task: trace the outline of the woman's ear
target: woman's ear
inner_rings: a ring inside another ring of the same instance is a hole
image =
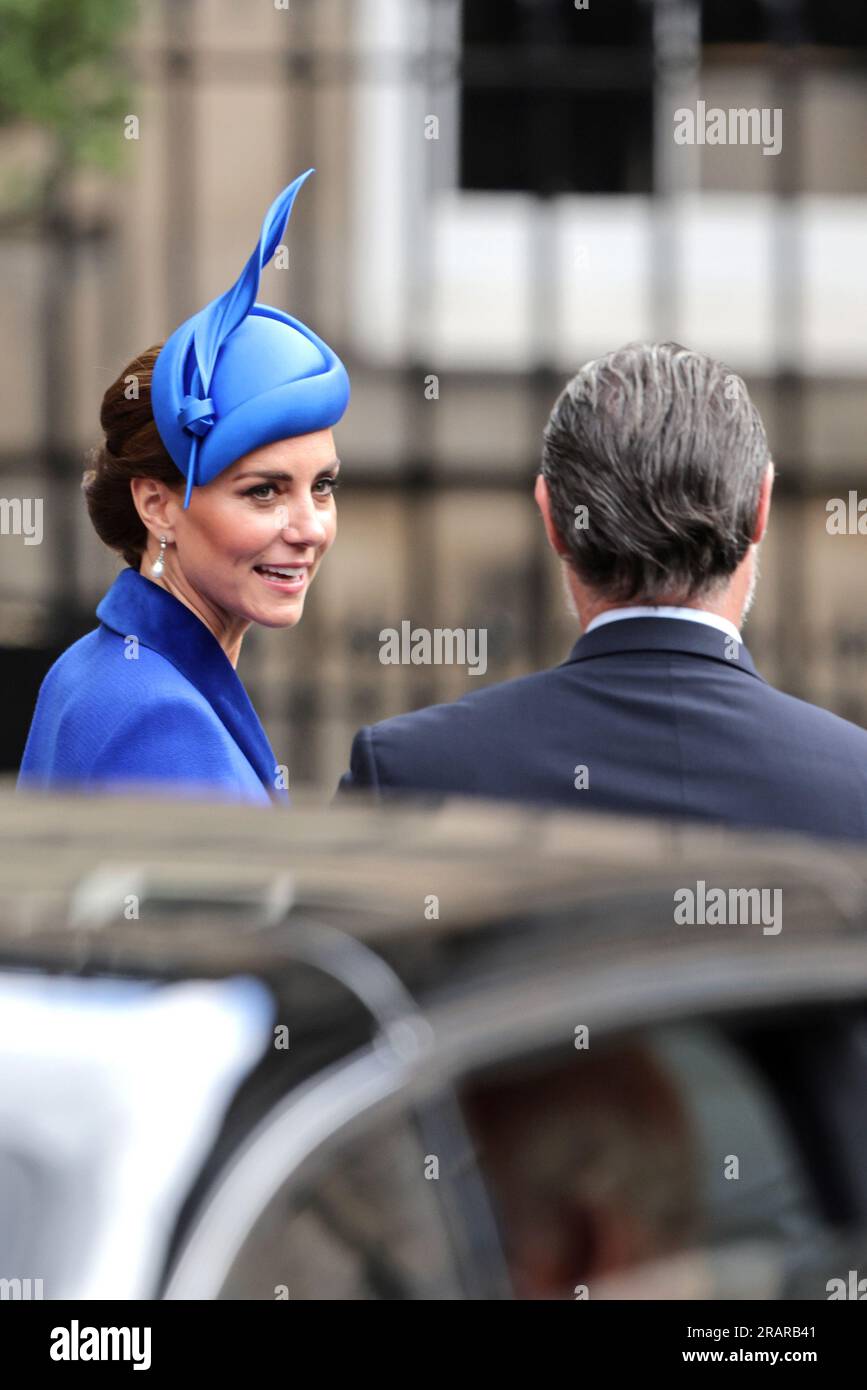
[[[151,534],[158,537],[165,534],[171,541],[178,500],[165,483],[153,478],[138,477],[130,480],[130,488],[134,504],[142,522]]]
[[[534,492],[535,499],[541,513],[549,544],[558,556],[562,558],[568,558],[568,550],[561,538],[554,523],[551,513],[550,498],[544,476],[540,472],[537,477]]]

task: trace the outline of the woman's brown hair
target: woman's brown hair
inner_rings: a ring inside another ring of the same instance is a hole
[[[100,412],[100,422],[105,436],[104,443],[90,451],[82,486],[90,518],[101,540],[122,555],[127,564],[138,569],[147,541],[147,530],[138,515],[129,483],[136,477],[155,478],[176,489],[183,488],[184,478],[161,441],[151,410],[151,383],[154,364],[163,344],[159,344],[144,351],[131,361],[105,393]]]

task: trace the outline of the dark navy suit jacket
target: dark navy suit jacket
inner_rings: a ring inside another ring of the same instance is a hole
[[[69,647],[49,670],[41,686],[17,782],[22,787],[71,787],[108,790],[139,785],[212,798],[268,804],[288,802],[269,741],[242,684],[218,641],[189,607],[133,569],[122,571],[97,608],[100,626]]]
[[[472,692],[457,701],[412,712],[360,730],[353,741],[350,770],[341,780],[339,792],[366,787],[382,797],[398,792],[459,793],[556,805],[573,809],[702,819],[747,827],[778,828],[861,841],[867,839],[867,731],[773,688],[757,673],[747,649],[708,624],[674,618],[638,617],[608,622],[580,638],[565,663],[549,670]]]

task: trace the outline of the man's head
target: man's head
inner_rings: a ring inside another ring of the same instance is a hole
[[[741,378],[720,362],[672,343],[630,345],[585,365],[558,397],[544,432],[542,464],[535,491],[551,544],[568,566],[570,588],[582,620],[617,604],[685,604],[712,607],[741,619],[754,579],[753,547],[761,540],[766,524],[773,473],[764,427]]]

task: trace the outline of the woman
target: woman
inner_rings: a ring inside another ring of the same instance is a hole
[[[311,169],[281,193],[267,213],[258,244],[235,286],[177,328],[162,348],[152,348],[135,359],[106,392],[100,416],[106,439],[82,482],[89,513],[101,540],[122,555],[127,565],[95,610],[101,626],[67,649],[50,669],[41,687],[20,771],[19,785],[105,787],[122,784],[172,784],[179,791],[264,803],[287,802],[285,766],[277,759],[235,669],[243,637],[251,623],[290,628],[300,620],[308,587],[335,537],[337,461],[331,429],[344,414],[350,391],[346,370],[331,349],[297,319],[255,300],[260,273],[277,248],[298,189]]]

